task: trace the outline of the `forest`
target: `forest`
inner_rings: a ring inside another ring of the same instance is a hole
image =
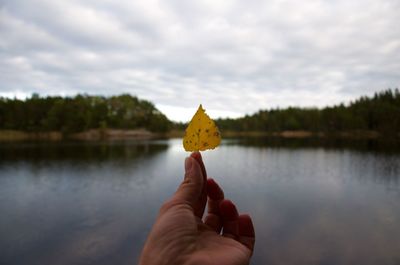
[[[375,131],[385,135],[397,135],[400,131],[400,94],[398,89],[390,89],[376,93],[371,97],[364,96],[348,104],[343,104],[327,107],[321,109],[315,108],[305,108],[291,107],[283,109],[279,109],[261,110],[252,115],[247,115],[237,119],[220,119],[216,121],[219,127],[223,131],[248,131],[279,132],[288,130],[295,131],[302,130],[306,131],[331,133],[347,131]]]
[[[0,98],[0,129],[9,130],[17,130],[33,132],[59,131],[65,134],[84,131],[89,129],[98,128],[128,129],[143,128],[155,132],[165,132],[169,130],[172,124],[165,115],[158,111],[152,103],[127,94],[108,97],[98,96],[78,95],[74,97],[41,97],[34,93],[32,97],[25,100]]]
[[[41,97],[34,93],[30,98],[24,100],[5,98],[0,98],[0,130],[17,130],[31,132],[59,131],[65,134],[84,131],[89,129],[98,128],[129,129],[143,128],[153,132],[167,132],[173,129],[184,130],[185,124],[172,122],[162,113],[156,109],[153,103],[127,94],[107,97],[99,96],[79,95],[72,97],[63,97],[53,96]],[[385,135],[397,135],[400,131],[400,93],[398,89],[390,89],[375,93],[372,97],[363,96],[353,102],[322,108],[304,108],[292,107],[281,109],[260,110],[256,113],[236,119],[217,119],[216,122],[222,132],[226,131],[241,132],[253,131],[262,132],[300,131],[321,132],[330,133],[346,131],[375,131]]]

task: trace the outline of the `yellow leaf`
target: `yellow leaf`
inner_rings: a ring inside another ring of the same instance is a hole
[[[221,137],[218,129],[214,122],[205,112],[201,104],[193,117],[185,131],[185,135],[183,139],[183,146],[186,151],[203,151],[209,149],[213,149],[219,145],[221,141]]]

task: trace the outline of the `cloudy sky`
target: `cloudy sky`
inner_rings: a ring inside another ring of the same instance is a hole
[[[388,88],[400,87],[400,51],[399,0],[336,0],[285,1],[279,0],[220,1],[214,0],[191,1],[183,0],[118,0],[67,0],[63,1],[45,0],[0,0],[0,96],[25,98],[35,92],[44,95],[73,95],[80,93],[108,95],[130,93],[151,101],[170,118],[176,120],[188,120],[200,102],[212,116],[235,117],[252,113],[261,108],[296,106],[323,106],[344,102]]]

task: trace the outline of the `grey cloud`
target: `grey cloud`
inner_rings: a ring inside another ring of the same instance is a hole
[[[7,95],[37,92],[44,94],[71,94],[78,93],[113,94],[127,92],[149,99],[157,104],[191,108],[201,102],[207,102],[208,108],[245,113],[250,113],[262,108],[293,105],[308,106],[321,106],[355,98],[359,96],[390,87],[400,87],[400,32],[397,26],[397,11],[400,7],[399,1],[343,1],[283,2],[278,0],[268,1],[166,1],[86,1],[14,0],[3,2],[0,11],[0,95]]]

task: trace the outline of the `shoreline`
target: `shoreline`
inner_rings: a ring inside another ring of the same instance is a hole
[[[115,129],[91,129],[86,131],[66,135],[61,132],[57,131],[43,132],[29,132],[13,130],[0,130],[0,142],[30,141],[47,141],[51,142],[69,140],[88,141],[111,140],[122,140],[126,139],[145,140],[163,137],[164,134],[156,133],[148,131],[144,129],[127,130]]]
[[[156,133],[143,129],[128,130],[120,129],[91,129],[87,131],[65,135],[58,131],[44,132],[30,132],[11,130],[0,130],[0,141],[3,142],[26,141],[55,141],[72,140],[83,141],[116,140],[145,140],[161,138],[182,138],[184,135],[184,131],[174,130],[164,133]],[[367,139],[378,139],[387,138],[387,136],[374,131],[347,131],[327,133],[323,132],[299,131],[266,132],[256,131],[239,132],[235,131],[224,131],[220,134],[225,138],[263,137],[271,137],[294,139],[319,138]],[[390,139],[400,139],[400,133],[390,135]]]
[[[359,139],[377,139],[381,138],[385,136],[375,131],[346,131],[334,132],[328,133],[324,132],[302,131],[304,130],[295,131],[285,130],[287,131],[273,132],[262,132],[258,131],[242,132],[228,131],[222,134],[226,137],[268,137],[291,138],[303,139],[308,138],[345,138],[352,139],[350,138]],[[399,133],[396,137],[400,137]]]

